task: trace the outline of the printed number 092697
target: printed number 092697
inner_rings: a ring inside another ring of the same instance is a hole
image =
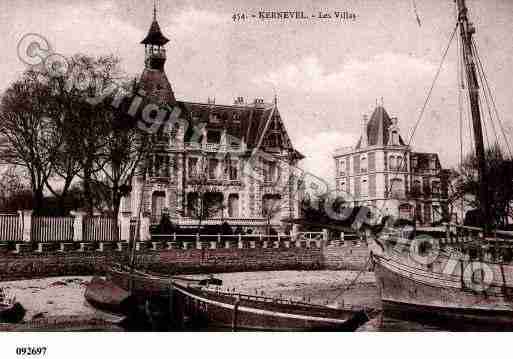
[[[47,347],[43,346],[39,347],[30,347],[26,346],[28,347],[17,347],[16,350],[16,355],[21,356],[44,356],[46,353]]]

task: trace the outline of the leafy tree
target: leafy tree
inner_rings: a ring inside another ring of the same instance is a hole
[[[513,208],[511,204],[513,200],[513,161],[504,157],[499,147],[495,146],[487,149],[486,153],[487,165],[485,175],[491,212],[494,216],[497,225],[502,226],[507,225],[510,217],[513,215]],[[478,166],[476,156],[473,154],[466,156],[463,162],[456,171],[457,174],[454,183],[454,199],[463,199],[466,205],[475,209],[479,209],[481,204],[479,199]],[[474,218],[473,224],[482,224],[482,218]]]

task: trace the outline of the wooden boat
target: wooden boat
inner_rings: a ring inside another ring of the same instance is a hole
[[[140,296],[159,296],[168,295],[173,313],[172,317],[187,327],[208,329],[221,328],[228,328],[234,330],[306,331],[353,331],[368,320],[367,313],[364,308],[354,308],[338,309],[314,304],[260,296],[249,295],[219,290],[219,286],[208,285],[209,280],[198,281],[184,278],[153,275],[142,272],[132,272],[113,269],[108,274],[108,279],[123,288],[127,288],[131,279],[133,291]]]
[[[0,287],[0,322],[15,323],[20,322],[23,318],[26,312],[22,305],[18,302],[14,296],[10,296],[4,288]]]
[[[513,265],[470,260],[467,256],[456,256],[442,249],[435,259],[424,264],[419,261],[419,253],[412,243],[400,246],[391,238],[369,238],[369,244],[377,286],[381,296],[384,312],[388,315],[408,320],[435,320],[444,319],[455,320],[450,324],[455,327],[468,325],[473,323],[495,329],[513,329]]]
[[[386,233],[382,230],[381,233],[368,236],[369,246],[378,288],[380,292],[385,314],[409,320],[433,320],[445,319],[447,325],[461,329],[477,328],[465,326],[469,323],[479,324],[478,328],[513,329],[513,265],[503,257],[500,261],[495,259],[483,252],[481,256],[471,256],[460,251],[469,243],[463,243],[448,232],[446,241],[435,236],[423,237],[417,234],[411,238],[400,233]],[[468,19],[465,0],[456,0],[458,17],[457,21],[461,38],[462,62],[466,71],[466,85],[470,102],[479,186],[480,217],[482,228],[477,228],[481,233],[473,245],[485,248],[490,246],[487,238],[493,223],[486,179],[487,172],[480,114],[479,91],[476,51],[473,41],[474,27]],[[495,236],[502,235],[508,237],[506,232],[495,231]],[[494,237],[495,245],[501,241]],[[476,229],[467,226],[466,231]]]
[[[97,308],[103,310],[115,313],[122,313],[126,312],[130,304],[129,297],[130,297],[129,292],[115,285],[112,281],[103,279],[95,276],[87,285],[84,296],[88,303]]]

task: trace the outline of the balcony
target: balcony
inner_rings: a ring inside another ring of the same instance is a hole
[[[239,152],[243,151],[242,145],[238,144],[224,145],[217,143],[203,143],[205,144],[194,142],[186,142],[183,147],[187,150],[199,150],[207,152]]]
[[[211,218],[203,219],[201,222],[202,225],[217,225],[226,222],[233,226],[246,226],[250,225],[255,226],[267,226],[267,220],[263,218],[236,218],[226,217],[220,218]],[[199,224],[199,220],[195,218],[187,217],[178,219],[178,224],[182,226],[196,226]]]

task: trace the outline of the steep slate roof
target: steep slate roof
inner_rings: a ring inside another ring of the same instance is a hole
[[[169,42],[169,39],[165,37],[162,33],[159,25],[156,19],[154,18],[147,35],[141,42],[141,44],[150,45],[155,45],[162,46]]]
[[[185,108],[188,109],[190,117],[194,123],[201,122],[207,123],[207,128],[212,129],[227,129],[227,134],[241,140],[244,139],[248,149],[254,149],[261,143],[269,123],[273,120],[281,121],[279,113],[275,105],[271,104],[247,105],[222,105],[203,103],[183,102]],[[294,149],[284,129],[283,134],[284,140],[282,146],[299,158],[305,157]]]
[[[389,129],[392,125],[392,121],[388,114],[383,106],[378,106],[373,112],[367,125],[367,144],[370,146],[378,145],[382,146],[387,144],[388,142]],[[405,145],[405,144],[401,136],[399,136],[399,141],[400,145]],[[361,147],[361,136],[356,146],[357,149]]]
[[[166,104],[172,105],[176,103],[176,100],[170,83],[164,71],[153,69],[145,68],[138,82],[138,90],[144,90],[145,96],[149,102],[159,105]]]

